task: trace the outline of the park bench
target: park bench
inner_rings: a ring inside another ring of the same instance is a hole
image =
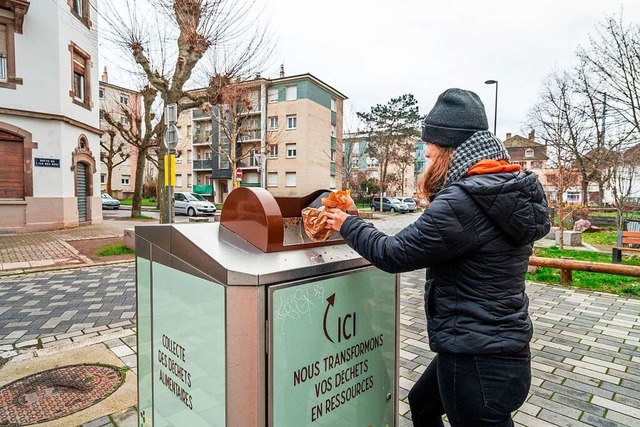
[[[627,221],[625,225],[626,230],[618,230],[618,234],[616,246],[612,250],[612,263],[620,263],[622,259],[622,252],[635,252],[640,253],[640,224],[636,221]]]

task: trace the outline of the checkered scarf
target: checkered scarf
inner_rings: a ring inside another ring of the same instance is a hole
[[[483,159],[496,160],[496,161],[503,160],[509,161],[510,157],[503,143],[489,131],[476,131],[470,138],[465,141],[455,150],[452,163],[449,169],[443,188],[454,182],[458,181],[468,172],[469,168]]]

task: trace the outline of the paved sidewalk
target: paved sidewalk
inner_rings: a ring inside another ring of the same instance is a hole
[[[53,231],[6,235],[0,235],[0,275],[19,273],[35,269],[41,269],[69,266],[90,265],[95,263],[83,256],[71,245],[67,242],[77,240],[122,237],[125,229],[145,222],[139,222],[127,220],[111,220],[98,224]]]

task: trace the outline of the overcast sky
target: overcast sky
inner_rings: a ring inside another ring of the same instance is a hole
[[[522,128],[527,111],[535,101],[543,78],[555,68],[562,70],[575,64],[575,51],[579,45],[586,45],[595,25],[624,8],[625,21],[640,21],[640,0],[553,0],[522,1],[488,0],[398,0],[394,1],[366,0],[324,0],[320,2],[293,0],[269,0],[273,31],[277,36],[275,59],[284,64],[287,75],[309,72],[348,96],[347,107],[358,112],[405,93],[412,93],[418,100],[422,115],[429,111],[440,93],[451,86],[469,89],[479,94],[486,106],[490,129],[493,128],[495,87],[484,84],[487,79],[499,81],[497,136],[504,138],[506,132],[525,134],[529,131]],[[349,116],[345,113],[345,125],[349,125]]]
[[[412,93],[419,102],[421,115],[428,112],[441,92],[450,87],[458,87],[475,91],[484,100],[491,130],[494,118],[495,86],[485,85],[484,81],[491,79],[499,81],[497,127],[499,137],[504,138],[506,132],[524,135],[529,131],[523,128],[527,112],[536,100],[543,79],[550,71],[567,69],[575,63],[575,52],[579,45],[587,46],[589,34],[595,33],[595,25],[604,21],[605,17],[618,14],[623,7],[625,22],[640,21],[640,0],[539,0],[535,1],[499,0],[324,0],[320,1],[290,0],[256,0],[263,3],[275,44],[271,67],[263,76],[276,78],[280,64],[284,64],[286,75],[311,73],[349,97],[345,109],[345,127],[352,130],[356,126],[355,111],[368,111],[370,107],[406,93]],[[105,56],[101,53],[101,68]]]

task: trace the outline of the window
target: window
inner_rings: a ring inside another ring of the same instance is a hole
[[[273,130],[277,130],[279,126],[278,120],[278,116],[271,116],[273,117],[269,117],[269,129]]]
[[[296,185],[296,172],[285,172],[285,187],[295,187]]]
[[[331,162],[335,162],[336,154],[336,150],[332,149],[330,153],[330,160]]]
[[[16,89],[16,85],[24,83],[21,78],[16,77],[15,58],[14,33],[22,34],[22,21],[17,22],[0,14],[0,88]]]
[[[193,154],[192,150],[187,150],[187,159],[188,163],[191,163],[193,160]]]
[[[100,182],[101,184],[105,184],[106,182],[107,174],[102,173],[100,176]]]
[[[180,174],[176,174],[176,178],[175,185],[177,187],[181,187],[183,186],[182,181],[182,175]]]
[[[269,157],[273,158],[277,158],[278,156],[278,145],[276,144],[271,144],[269,147]]]
[[[336,99],[331,98],[333,99],[331,99],[331,103],[330,107],[331,111],[335,112],[337,111],[336,108]]]
[[[71,9],[72,14],[81,21],[82,21],[84,25],[90,28],[91,27],[90,14],[89,0],[67,0],[69,5]]]
[[[297,147],[295,143],[291,144],[286,144],[286,157],[289,158],[296,158],[297,156]]]
[[[124,116],[121,116],[120,119],[120,123],[126,125],[130,124],[129,123],[129,121],[128,117]]]
[[[532,168],[535,169],[541,169],[542,167],[542,162],[540,161],[533,161],[532,164]]]
[[[193,184],[192,174],[187,174],[187,186],[192,188]]]
[[[269,89],[268,94],[268,102],[271,103],[278,102],[278,89]]]
[[[105,112],[102,108],[101,110],[100,108],[99,115],[100,120],[104,120],[104,116]]]
[[[287,129],[296,129],[297,127],[297,115],[287,115]]]
[[[121,180],[121,184],[124,185],[130,185],[130,175],[122,175]]]
[[[575,203],[580,202],[580,192],[576,191],[567,191],[566,194],[566,202],[571,203]]]
[[[278,173],[276,172],[268,172],[267,181],[267,186],[270,187],[277,187],[278,185]]]
[[[103,88],[99,88],[99,98],[102,99],[104,98],[104,90]]]
[[[124,105],[128,105],[129,101],[129,99],[128,95],[122,94],[120,94],[120,103]]]
[[[336,127],[335,125],[331,125],[331,137],[336,137]]]
[[[71,54],[72,80],[72,90],[70,91],[70,95],[74,103],[90,110],[92,106],[90,94],[91,94],[91,87],[90,83],[91,79],[91,63],[90,56],[76,45],[72,42],[69,47]]]
[[[288,86],[290,87],[286,87],[286,101],[290,101],[298,99],[297,98],[297,86]]]
[[[331,177],[330,178],[329,187],[331,190],[335,190],[336,188],[336,180],[335,176]]]
[[[8,78],[8,48],[7,44],[8,32],[7,25],[0,24],[0,82],[7,82]]]
[[[531,148],[527,148],[525,151],[525,158],[529,158],[534,157],[534,150]]]

